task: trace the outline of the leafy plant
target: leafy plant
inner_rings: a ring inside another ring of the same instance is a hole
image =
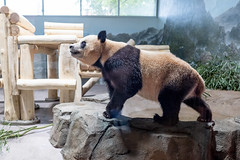
[[[21,137],[27,133],[33,130],[43,129],[48,127],[53,125],[51,124],[41,127],[39,127],[35,126],[23,129],[22,129],[15,131],[10,130],[6,130],[2,128],[0,131],[0,153],[5,146],[7,151],[9,148],[7,146],[7,140],[11,138],[16,138]]]
[[[228,90],[240,91],[240,66],[238,61],[231,61],[228,57],[227,59],[225,58],[223,59],[215,57],[213,60],[204,64],[198,64],[196,68],[196,69],[203,78],[205,81],[206,87],[211,89],[215,89]]]

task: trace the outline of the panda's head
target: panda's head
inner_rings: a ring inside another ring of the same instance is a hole
[[[94,35],[90,35],[83,38],[77,43],[70,45],[70,51],[72,56],[87,64],[91,65],[94,64],[101,56],[104,42],[105,44],[106,38],[106,31],[103,31],[99,32],[98,36]]]

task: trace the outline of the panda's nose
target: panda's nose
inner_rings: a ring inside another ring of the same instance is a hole
[[[69,49],[71,49],[75,46],[71,45],[70,44]]]

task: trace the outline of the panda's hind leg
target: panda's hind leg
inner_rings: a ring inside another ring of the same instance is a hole
[[[153,118],[155,122],[157,122],[161,124],[170,126],[175,125],[179,120],[179,116],[178,118],[181,103],[183,98],[181,93],[180,95],[179,92],[167,87],[165,87],[160,93],[158,97],[158,99],[160,103],[162,108],[163,114],[164,115],[160,116],[157,114],[155,114]]]
[[[200,113],[200,115],[197,120],[201,122],[211,122],[212,120],[212,113],[208,105],[207,104],[202,98],[198,97],[190,97],[192,98],[185,99],[183,102],[187,105],[194,109],[195,110]]]

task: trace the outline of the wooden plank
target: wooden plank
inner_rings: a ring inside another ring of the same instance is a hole
[[[9,26],[8,21],[6,18],[5,14],[0,14],[0,51],[1,59],[0,57],[2,68],[2,81],[4,85],[4,116],[5,120],[11,121],[20,119],[19,102],[19,97],[11,94],[11,82],[9,78],[9,69],[8,50],[8,38],[9,32],[7,26]]]
[[[62,23],[48,22],[44,22],[44,29],[53,29],[68,30],[83,30],[84,24],[82,23]]]
[[[77,37],[73,35],[37,35],[35,36],[19,36],[18,39],[18,43],[21,44],[27,44],[40,45],[38,44],[47,45],[58,45],[64,43],[76,43],[77,41]]]
[[[75,90],[76,86],[76,79],[20,79],[17,81],[17,85],[20,90],[35,90],[50,89],[54,89],[71,90]]]
[[[31,47],[32,48],[35,48],[27,44],[22,44],[24,45],[20,45],[21,54],[20,61],[20,78],[23,79],[33,79],[34,75],[33,73],[33,69],[34,65],[33,66],[34,58]],[[27,90],[21,90],[20,99],[21,118],[23,120],[34,120],[35,118],[34,98],[34,93],[31,89],[31,91]]]
[[[37,45],[39,46],[34,46],[33,51],[34,54],[40,54],[38,53],[45,54],[51,56],[56,56],[56,49],[54,49],[47,47],[41,46]]]
[[[20,26],[15,25],[11,25],[11,35],[14,36],[19,36],[28,35],[32,35],[32,36],[35,34],[25,29]]]
[[[69,45],[71,44],[61,44],[59,47],[59,79],[75,79],[75,68],[77,61],[77,59],[73,58],[69,53]],[[60,90],[60,103],[72,102],[74,101],[74,97],[75,91],[71,90]]]
[[[36,29],[35,28],[24,16],[17,14],[19,13],[14,12],[12,13],[10,13],[10,17],[9,19],[10,23],[19,25],[20,26],[26,29],[27,30],[28,30],[33,33],[34,33]]]

